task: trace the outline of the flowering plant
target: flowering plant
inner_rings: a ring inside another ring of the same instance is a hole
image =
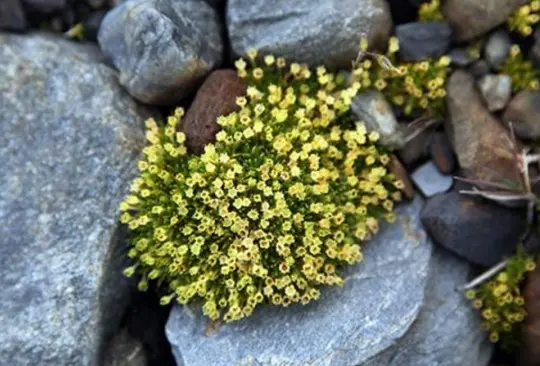
[[[379,216],[393,222],[394,201],[400,200],[402,184],[385,168],[391,158],[375,144],[379,137],[376,132],[368,132],[363,124],[354,120],[349,112],[351,100],[362,86],[357,82],[348,85],[344,76],[331,74],[322,66],[313,71],[305,65],[293,63],[288,67],[284,59],[266,55],[263,65],[256,65],[256,52],[249,52],[250,69],[243,58],[236,62],[238,75],[247,81],[247,95],[236,99],[240,110],[218,119],[221,130],[216,136],[216,143],[207,145],[202,156],[187,155],[184,133],[178,132],[182,122],[183,110],[178,108],[163,127],[151,119],[146,122],[149,145],[143,149],[144,157],[138,164],[140,175],[131,185],[131,193],[121,205],[121,219],[132,231],[132,247],[128,254],[136,263],[124,271],[126,275],[141,274],[139,289],[146,290],[149,279],[168,283],[168,294],[160,300],[165,305],[175,298],[181,305],[200,298],[204,314],[212,318],[233,321],[249,316],[259,303],[286,306],[294,302],[305,304],[320,297],[320,285],[344,285],[340,273],[341,267],[362,261],[361,243],[377,232]]]

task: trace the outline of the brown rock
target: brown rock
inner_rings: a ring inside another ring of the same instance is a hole
[[[536,264],[536,269],[528,274],[527,281],[524,291],[523,296],[525,300],[525,307],[527,314],[521,329],[521,344],[519,358],[517,366],[536,366],[540,365],[540,257]]]
[[[450,143],[444,132],[436,132],[433,136],[430,146],[430,153],[432,158],[440,172],[445,174],[449,174],[453,172],[456,167],[456,161],[455,156]]]
[[[406,170],[400,161],[396,156],[392,154],[391,157],[391,161],[389,165],[389,171],[396,176],[396,178],[400,180],[404,183],[404,187],[402,191],[406,198],[410,200],[414,197],[414,193],[415,193],[413,185],[409,178],[408,174]]]
[[[535,139],[540,137],[540,91],[527,90],[523,90],[514,97],[506,109],[502,119],[507,125],[511,122],[515,132],[520,137],[526,139]]]
[[[402,148],[397,151],[397,154],[401,161],[407,166],[413,165],[421,161],[426,159],[429,155],[429,148],[431,140],[433,135],[433,131],[429,129],[425,129],[416,136],[406,143]]]
[[[483,103],[480,95],[475,86],[475,79],[465,71],[458,70],[450,77],[447,88],[447,104],[449,117],[445,122],[445,127],[464,174],[468,178],[500,182],[504,180],[519,182],[520,178],[514,156],[514,147],[509,133],[498,120],[494,118]]]
[[[239,78],[234,70],[227,70],[226,69],[213,71],[206,79],[198,91],[194,100],[179,128],[186,134],[188,148],[192,153],[201,154],[204,150],[204,146],[215,141],[215,135],[220,129],[216,119],[220,116],[229,114],[239,109],[235,102],[237,97],[245,94],[246,86],[242,79]]]
[[[505,22],[511,13],[521,5],[522,5],[528,0],[447,0],[442,2],[442,12],[454,31],[454,37],[459,41],[470,40],[486,33],[497,26]]]

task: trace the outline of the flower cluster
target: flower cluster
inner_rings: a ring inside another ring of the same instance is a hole
[[[530,0],[529,3],[522,6],[517,9],[507,20],[507,26],[510,31],[517,32],[523,36],[528,36],[532,34],[533,30],[533,26],[540,21],[540,0]]]
[[[347,83],[344,77],[327,72],[323,66],[311,71],[306,65],[294,63],[287,65],[284,59],[266,55],[262,66],[256,63],[256,52],[251,51],[247,62],[241,58],[235,63],[239,76],[245,79],[248,86],[246,95],[236,99],[239,110],[216,120],[222,129],[216,136],[216,143],[207,145],[202,156],[188,156],[181,127],[183,110],[179,108],[161,128],[152,118],[146,122],[149,145],[143,149],[144,157],[138,164],[141,175],[132,183],[131,192],[121,205],[121,220],[132,230],[132,247],[128,254],[136,263],[124,271],[126,275],[141,274],[139,289],[147,289],[149,279],[168,283],[169,292],[161,300],[164,305],[175,299],[181,304],[201,299],[203,313],[211,318],[230,322],[249,316],[260,303],[287,306],[292,303],[307,303],[320,297],[320,285],[344,285],[340,272],[343,266],[361,261],[363,257],[361,244],[378,231],[380,217],[394,221],[393,205],[401,198],[402,183],[386,170],[390,157],[375,145],[379,136],[351,118],[349,111],[351,100],[362,86],[358,83]]]
[[[441,11],[440,6],[440,0],[431,0],[430,2],[424,3],[420,5],[419,10],[419,20],[424,22],[435,21],[444,21],[444,17]]]
[[[390,37],[386,54],[378,56],[374,62],[368,59],[357,65],[353,71],[353,77],[364,87],[373,87],[381,91],[389,101],[400,108],[405,115],[409,116],[416,113],[433,116],[442,116],[444,112],[444,99],[446,95],[445,88],[450,60],[449,56],[443,56],[436,60],[429,60],[418,62],[399,62],[397,55],[399,51],[399,43],[397,37]]]
[[[522,52],[518,45],[513,45],[507,58],[502,65],[500,72],[510,76],[512,80],[512,88],[514,92],[516,92],[527,89],[539,89],[539,84],[538,80],[540,76],[540,72],[535,68],[532,62],[524,59]]]
[[[489,332],[489,338],[491,342],[498,342],[501,337],[506,335],[510,335],[514,329],[514,325],[522,321],[526,315],[524,307],[524,299],[521,295],[520,289],[520,285],[526,273],[535,269],[534,257],[519,253],[509,259],[506,269],[502,272],[494,279],[482,285],[476,290],[468,290],[465,295],[472,303],[473,307],[481,311],[482,321],[482,328]],[[505,341],[509,342],[512,337],[506,337]]]

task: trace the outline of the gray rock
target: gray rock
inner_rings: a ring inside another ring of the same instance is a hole
[[[491,112],[499,111],[505,108],[512,94],[512,80],[510,76],[502,74],[501,75],[489,74],[483,76],[477,83],[486,105]]]
[[[510,15],[521,5],[527,2],[527,0],[447,0],[442,2],[442,11],[445,18],[451,26],[454,32],[454,36],[457,40],[462,41],[471,40],[486,33],[492,29],[504,23]]]
[[[499,69],[507,57],[509,53],[511,46],[511,40],[506,30],[501,29],[492,33],[486,43],[484,51],[486,61],[495,69]]]
[[[403,366],[407,365],[416,366],[451,366],[466,365],[485,366],[489,364],[493,347],[486,337],[486,333],[481,328],[479,314],[465,298],[463,293],[455,289],[467,282],[471,273],[470,265],[443,249],[435,248],[430,268],[429,282],[426,291],[425,303],[418,317],[404,337],[395,345],[362,366]]]
[[[443,175],[438,169],[434,162],[430,160],[415,170],[411,175],[411,179],[425,197],[429,197],[446,192],[453,186],[453,178],[449,175]]]
[[[103,64],[99,48],[70,42],[62,38],[35,34],[26,36],[0,35],[0,172],[0,233],[0,302],[2,331],[0,335],[0,363],[4,365],[31,366],[98,365],[107,339],[116,329],[131,291],[131,282],[124,278],[121,271],[126,266],[122,233],[117,226],[117,207],[136,172],[136,161],[144,142],[144,120],[149,111],[138,106],[117,83],[114,71]]]
[[[475,57],[469,53],[466,49],[462,48],[456,48],[451,50],[449,55],[453,64],[460,67],[465,67],[469,65],[478,59],[478,57]]]
[[[491,70],[490,66],[487,61],[483,60],[484,59],[479,59],[468,66],[467,70],[476,78],[480,78],[488,74]]]
[[[0,29],[16,31],[20,31],[24,30],[27,26],[26,17],[20,2],[20,0],[4,0],[0,2]]]
[[[120,4],[108,13],[102,23],[98,37],[99,43],[104,53],[120,71],[120,83],[136,98],[144,103],[164,105],[172,105],[193,93],[208,73],[222,63],[223,49],[220,24],[216,11],[204,1],[196,0],[134,0]]]
[[[67,0],[22,0],[23,4],[30,10],[42,13],[51,13],[60,11],[67,6]]]
[[[540,69],[540,40],[536,40],[534,44],[529,53],[529,56],[531,60],[536,67],[536,68]]]
[[[212,330],[207,329],[207,321],[198,309],[175,306],[168,321],[166,333],[178,364],[184,366],[220,366],[224,365],[267,366],[271,365],[304,366],[308,364],[320,366],[333,365],[358,365],[391,346],[404,335],[416,318],[423,302],[432,251],[432,245],[422,228],[418,216],[423,202],[418,198],[413,202],[398,209],[398,219],[395,224],[382,226],[379,233],[364,249],[365,262],[349,268],[345,275],[346,281],[344,288],[325,288],[319,301],[304,306],[276,307],[261,307],[251,317],[235,323],[226,324]]]
[[[270,2],[263,0],[228,0],[227,5],[227,24],[233,55],[242,57],[251,47],[264,54],[271,53],[277,56],[282,56],[291,61],[304,62],[314,65],[325,64],[341,68],[350,68],[352,62],[356,57],[359,50],[359,42],[362,32],[367,36],[370,47],[382,49],[386,46],[392,27],[391,13],[385,0],[320,0],[315,3],[309,0],[275,0]]]
[[[476,200],[455,191],[442,194],[429,198],[422,212],[422,221],[427,231],[434,240],[445,248],[455,253],[473,263],[488,267],[498,263],[505,256],[511,255],[525,229],[526,223],[525,213],[521,210],[512,209],[498,205],[494,203]]]
[[[540,137],[540,91],[528,90],[523,90],[513,97],[506,110],[503,116],[503,121],[507,124],[512,123],[515,133],[520,137],[526,139],[535,139]]]
[[[104,366],[147,366],[148,362],[145,350],[143,344],[138,340],[133,338],[125,328],[122,328],[113,338],[106,352],[104,359]]]
[[[407,61],[420,61],[432,58],[437,58],[445,54],[449,47],[452,36],[452,31],[447,22],[411,22],[396,26],[396,35],[399,41],[400,49],[399,55],[402,60]]]
[[[377,131],[380,135],[380,142],[385,146],[392,149],[399,149],[405,145],[405,136],[404,127],[398,124],[391,105],[388,102],[383,94],[379,90],[370,89],[359,93],[352,101],[351,109],[357,119],[363,121],[369,131]]]

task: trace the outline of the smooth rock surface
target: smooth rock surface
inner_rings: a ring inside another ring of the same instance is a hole
[[[512,94],[512,81],[509,75],[502,74],[500,75],[489,74],[483,76],[478,82],[478,86],[488,109],[491,112],[499,111],[505,108]]]
[[[407,171],[398,157],[394,154],[392,154],[390,163],[388,167],[389,172],[393,174],[396,178],[404,183],[404,187],[402,190],[402,192],[406,198],[410,200],[414,198],[415,192],[414,187],[412,183],[409,178]]]
[[[217,122],[217,117],[227,115],[239,109],[236,103],[236,98],[245,94],[246,88],[245,82],[237,76],[236,71],[224,69],[212,72],[206,79],[203,84],[199,89],[193,102],[187,112],[185,117],[182,121],[180,128],[186,135],[187,141],[187,145],[190,151],[196,154],[200,154],[204,152],[204,145],[215,142],[215,135],[221,129]]]
[[[455,290],[468,281],[471,268],[469,264],[443,249],[435,248],[432,260],[424,305],[418,317],[404,337],[393,346],[361,366],[459,366],[464,365],[485,366],[489,364],[493,347],[486,337],[486,333],[481,328],[478,313],[465,298],[463,292]]]
[[[27,25],[25,13],[24,12],[20,0],[2,0],[0,3],[0,30],[21,31],[25,29]]]
[[[503,121],[507,124],[512,123],[515,133],[520,137],[526,139],[535,139],[540,137],[540,91],[527,90],[523,90],[513,97],[506,110],[503,116]]]
[[[222,31],[216,10],[205,2],[197,0],[131,0],[123,3],[111,10],[103,20],[98,37],[99,43],[104,53],[120,71],[120,83],[136,98],[145,103],[161,105],[173,105],[193,93],[208,73],[221,64],[223,55]]]
[[[511,13],[528,0],[446,0],[441,3],[441,9],[445,18],[450,24],[454,32],[454,36],[457,40],[462,41],[471,40],[486,33],[490,30],[505,22]]]
[[[424,160],[428,157],[429,153],[429,148],[433,135],[433,131],[429,129],[425,129],[419,133],[409,141],[400,149],[396,152],[401,161],[407,166],[415,165],[415,164]]]
[[[441,174],[434,162],[430,160],[415,170],[411,175],[411,179],[425,197],[429,197],[446,192],[453,186],[453,176]]]
[[[0,310],[2,329],[0,333],[0,365],[47,366],[99,365],[106,342],[116,329],[132,288],[131,283],[121,273],[127,264],[117,220],[117,206],[127,191],[131,180],[136,174],[136,161],[144,144],[144,121],[150,111],[137,105],[117,83],[114,70],[102,63],[102,55],[97,47],[70,42],[62,38],[35,34],[26,36],[0,35],[0,172],[0,264]]]
[[[458,70],[453,73],[449,79],[447,86],[447,109],[449,117],[445,121],[445,129],[456,153],[460,166],[467,178],[499,182],[506,179],[511,181],[518,182],[520,178],[515,166],[513,151],[513,144],[509,134],[500,121],[493,117],[485,105],[479,92],[476,87],[474,78],[465,71]]]
[[[380,91],[373,89],[368,89],[357,94],[354,98],[351,105],[351,110],[357,119],[364,122],[368,131],[377,131],[380,135],[380,143],[385,146],[392,149],[399,149],[405,145],[405,136],[403,128],[398,123],[394,114],[392,107],[385,97]]]
[[[500,68],[507,57],[509,53],[512,41],[506,30],[501,29],[492,33],[489,37],[486,43],[484,51],[486,61],[496,70]]]
[[[412,22],[399,25],[396,28],[396,35],[399,41],[400,48],[399,53],[400,58],[404,61],[420,61],[432,58],[437,58],[445,54],[449,47],[452,37],[452,31],[447,22]]]
[[[432,245],[418,221],[423,201],[417,199],[411,203],[399,207],[397,223],[381,226],[381,231],[364,248],[364,262],[347,269],[345,286],[341,288],[324,288],[320,300],[305,306],[275,307],[260,307],[251,317],[235,323],[225,324],[211,329],[198,308],[175,306],[168,321],[166,332],[178,364],[184,366],[217,366],[228,365],[261,366],[277,365],[300,366],[358,365],[391,346],[403,336],[417,317],[424,300],[424,293],[432,255]]]
[[[370,48],[383,49],[386,45],[392,29],[392,22],[389,6],[385,0],[320,0],[315,3],[309,0],[276,0],[272,1],[260,0],[228,0],[227,5],[227,26],[232,49],[231,53],[235,56],[244,56],[251,47],[263,54],[271,53],[277,56],[284,56],[288,61],[304,62],[314,65],[326,64],[326,65],[349,69],[359,50],[359,41],[363,32],[367,37]]]
[[[453,172],[456,168],[456,158],[454,152],[450,143],[445,133],[437,131],[435,132],[431,141],[430,148],[430,155],[435,164],[441,173],[445,174],[449,174]]]
[[[422,221],[427,231],[434,240],[445,248],[455,253],[473,263],[488,267],[500,262],[506,256],[511,255],[525,229],[526,223],[526,218],[523,210],[512,209],[489,202],[479,201],[455,191],[434,196],[428,199],[422,213]]]

